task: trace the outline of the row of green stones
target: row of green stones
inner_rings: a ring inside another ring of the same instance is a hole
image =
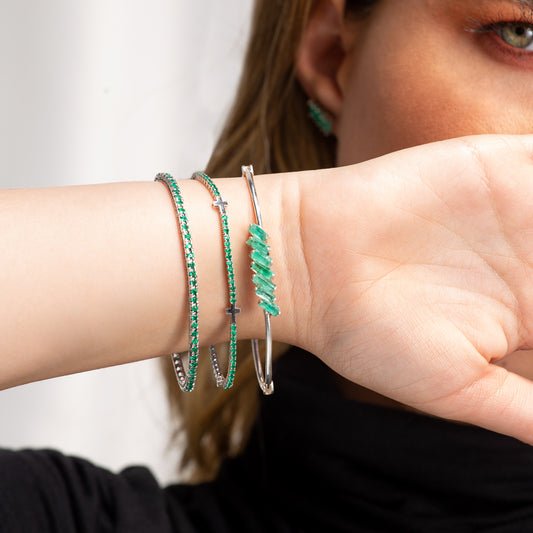
[[[219,209],[227,275],[228,279],[229,297],[230,308],[225,310],[225,314],[231,314],[230,333],[229,358],[227,377],[223,377],[215,347],[210,345],[210,356],[216,381],[218,386],[228,389],[233,385],[236,369],[237,329],[235,315],[241,311],[236,306],[236,296],[235,279],[229,232],[228,219],[225,210],[227,203],[222,200],[219,190],[211,178],[206,174],[202,172],[195,172],[192,177],[203,184],[209,191],[214,200],[213,205],[214,209]]]
[[[257,224],[253,224],[249,226],[250,237],[246,243],[252,248],[250,255],[252,261],[251,268],[254,273],[252,280],[256,286],[255,292],[260,299],[259,306],[265,311],[273,316],[278,316],[280,312],[279,307],[274,302],[275,299],[274,290],[277,286],[271,281],[274,274],[271,268],[272,260],[269,254],[270,248],[266,243],[268,236],[266,232]]]
[[[189,372],[186,371],[182,360],[182,354],[173,353],[172,358],[177,380],[180,387],[183,391],[188,392],[193,390],[197,374],[199,345],[198,340],[198,290],[197,275],[194,254],[188,222],[180,191],[173,177],[167,173],[159,173],[154,180],[164,182],[169,189],[173,200],[184,252],[187,274],[187,280],[189,303],[189,348],[188,352]]]
[[[326,136],[330,135],[332,131],[332,123],[326,114],[316,103],[309,99],[308,104],[309,114],[312,119],[321,131]]]

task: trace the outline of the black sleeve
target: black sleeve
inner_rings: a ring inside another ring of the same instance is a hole
[[[109,532],[118,533],[178,533],[170,525],[165,494],[149,470],[141,466],[129,467],[116,475],[81,458],[70,457],[53,450],[23,450],[17,451],[0,449],[0,532],[5,533],[105,533]]]

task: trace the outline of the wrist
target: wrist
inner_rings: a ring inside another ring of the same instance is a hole
[[[279,317],[271,317],[272,334],[275,341],[290,344],[298,344],[298,335],[301,329],[296,309],[305,304],[302,300],[306,278],[305,273],[305,262],[302,251],[300,233],[300,181],[297,173],[278,173],[280,174],[260,175],[255,178],[257,192],[263,218],[263,226],[269,237],[268,241],[274,276],[276,303],[280,309]],[[257,338],[264,338],[265,326],[262,310],[257,325],[258,329]],[[253,292],[253,284],[250,290],[255,307],[259,299]],[[250,210],[250,223],[254,221],[253,212]],[[252,279],[249,272],[248,278]]]
[[[305,309],[309,300],[308,280],[301,242],[300,219],[300,183],[299,172],[282,174],[256,175],[254,179],[263,220],[263,227],[267,234],[272,262],[275,302],[280,307],[280,316],[271,317],[272,336],[275,341],[291,344],[299,344],[303,325],[297,321],[296,309]],[[190,179],[179,182],[186,205],[199,206],[194,210],[190,210],[189,219],[194,243],[198,274],[198,296],[200,313],[199,334],[201,345],[214,344],[228,341],[228,315],[224,313],[228,305],[228,283],[218,215],[206,190]],[[232,251],[236,293],[236,306],[241,310],[236,317],[238,339],[265,338],[265,321],[252,278],[250,248],[246,243],[249,237],[249,227],[255,220],[251,198],[245,178],[217,178],[216,183],[224,200],[228,202],[226,206]],[[180,331],[176,345],[186,347],[187,331]],[[305,317],[306,313],[300,313],[299,317]]]
[[[222,242],[219,217],[206,190],[193,180],[184,180],[179,182],[186,205],[198,206],[190,210],[189,220],[195,251],[198,277],[199,333],[201,346],[228,341],[228,316],[224,311],[229,307],[228,292],[228,276]],[[259,298],[255,293],[255,286],[252,279],[250,248],[247,244],[250,224],[255,222],[253,207],[246,179],[241,178],[220,178],[215,180],[226,207],[231,245],[236,296],[236,307],[239,311],[236,317],[238,339],[265,338],[264,312],[259,306]],[[264,228],[267,233],[274,276],[276,303],[281,309],[281,318],[272,317],[272,331],[275,340],[292,338],[286,323],[291,316],[289,291],[290,281],[286,273],[286,234],[287,220],[283,214],[283,205],[293,203],[297,189],[287,186],[288,182],[295,183],[289,179],[285,182],[284,175],[273,175],[254,176],[258,199],[262,215]],[[185,347],[187,340],[186,331],[180,331],[176,344]]]

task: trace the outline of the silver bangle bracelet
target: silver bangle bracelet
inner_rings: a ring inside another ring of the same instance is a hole
[[[227,376],[223,375],[215,345],[209,345],[211,361],[214,375],[217,386],[227,389],[231,388],[235,379],[236,367],[237,337],[237,332],[236,315],[242,311],[237,306],[234,270],[230,240],[230,235],[226,210],[228,203],[223,200],[217,187],[213,180],[205,172],[194,172],[192,178],[203,184],[209,191],[214,201],[211,206],[219,212],[224,252],[225,263],[228,279],[229,307],[224,311],[225,315],[230,315],[230,329],[229,358]]]
[[[259,306],[263,309],[265,322],[265,340],[266,344],[265,355],[265,372],[263,372],[259,350],[259,339],[251,339],[253,357],[257,378],[262,392],[266,395],[273,394],[274,386],[272,375],[272,337],[270,316],[278,316],[280,312],[279,307],[274,303],[275,297],[274,293],[275,285],[272,281],[274,274],[271,268],[272,260],[269,254],[270,248],[267,244],[268,234],[263,230],[261,214],[254,182],[253,165],[241,167],[243,177],[247,182],[255,215],[256,223],[249,226],[250,237],[246,243],[252,248],[250,255],[252,260],[251,269],[254,273],[252,280],[256,287],[255,292],[260,299]]]
[[[186,269],[189,306],[189,349],[186,353],[188,357],[189,373],[185,368],[182,358],[184,354],[176,353],[171,354],[174,369],[179,386],[185,393],[193,390],[197,376],[199,347],[198,338],[198,285],[195,259],[187,217],[179,187],[173,177],[167,173],[160,173],[155,176],[155,181],[159,181],[165,184],[172,199],[182,243]]]

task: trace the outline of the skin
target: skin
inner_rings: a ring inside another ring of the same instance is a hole
[[[298,75],[306,92],[334,115],[339,146],[338,163],[338,169],[258,176],[256,182],[277,276],[276,298],[283,312],[274,329],[274,340],[299,346],[320,358],[338,374],[366,388],[432,415],[474,424],[533,444],[533,381],[497,365],[515,351],[533,349],[533,135],[470,135],[412,147],[362,162],[358,161],[428,139],[437,123],[429,113],[441,110],[432,97],[441,86],[439,48],[425,64],[422,60],[430,46],[422,43],[403,68],[427,65],[397,79],[412,84],[412,91],[390,83],[386,97],[368,87],[391,66],[377,52],[372,57],[374,29],[388,36],[393,19],[384,0],[369,22],[344,22],[342,1],[321,0],[308,25],[297,58]],[[157,182],[30,190],[4,190],[0,196],[2,298],[0,387],[187,350],[189,286],[182,246],[176,246],[176,220],[167,188]],[[499,120],[515,108],[517,120],[523,120],[516,87],[529,94],[526,75],[529,59],[503,63],[511,55],[472,51],[490,42],[463,30],[466,4],[411,1],[403,6],[418,6],[433,14],[436,27],[446,22],[470,55],[451,48],[454,39],[444,40],[455,60],[444,62],[455,77],[466,57],[472,64],[464,83],[448,88],[458,104],[442,116],[442,136],[487,133],[480,125],[484,108],[496,131],[513,134],[518,124]],[[220,245],[220,229],[208,190],[193,180],[181,180],[180,188],[189,213],[199,279],[198,300],[202,315],[199,336],[207,346],[227,339],[227,293],[223,254],[212,255]],[[244,320],[238,331],[241,338],[262,338],[265,323],[253,291],[247,247],[240,245],[234,251],[235,278]],[[245,243],[253,210],[243,178],[230,178],[218,181],[228,205],[242,206],[231,214],[232,242]],[[468,101],[482,107],[461,112],[462,94],[471,91]],[[374,153],[363,153],[365,135],[375,135]],[[455,119],[462,128],[472,115],[478,131],[451,128]],[[477,99],[484,82],[486,91],[497,94]],[[375,119],[364,121],[362,113],[374,110]],[[424,26],[419,19],[405,38]],[[154,274],[154,257],[164,265]],[[402,105],[419,117],[415,124]],[[393,116],[412,121],[408,128]],[[364,87],[372,106],[362,101]],[[490,81],[482,76],[485,61]],[[361,67],[368,55],[376,60]],[[437,79],[430,85],[428,72]]]
[[[521,20],[525,26],[533,17],[533,11],[506,0],[381,0],[368,18],[360,22],[343,18],[344,2],[325,0],[320,2],[310,20],[297,61],[298,76],[305,91],[333,116],[334,132],[338,140],[337,165],[342,166],[358,163],[401,149],[460,136],[491,133],[530,134],[533,121],[533,108],[530,104],[533,87],[533,44],[525,51],[507,42],[495,30],[482,33],[465,30],[469,17],[486,23],[488,18],[500,22]],[[416,411],[412,408],[338,377],[339,384],[346,395],[358,400]],[[533,380],[533,350],[521,350],[513,353],[495,364]]]

